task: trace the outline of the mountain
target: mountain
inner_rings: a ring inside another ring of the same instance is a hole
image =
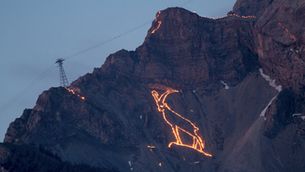
[[[121,171],[152,171],[177,172],[181,171],[236,172],[304,171],[305,135],[305,59],[304,34],[305,0],[238,0],[226,17],[215,19],[205,18],[181,8],[169,8],[158,12],[144,41],[135,51],[122,50],[110,55],[102,66],[76,80],[67,88],[59,87],[51,88],[40,95],[35,106],[31,109],[24,110],[23,115],[10,124],[4,140],[5,144],[13,146],[33,145],[34,149],[41,147],[57,157],[62,161],[74,164],[84,164],[99,168]],[[3,170],[8,168],[0,164]]]

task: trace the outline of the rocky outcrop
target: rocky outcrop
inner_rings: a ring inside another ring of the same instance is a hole
[[[240,15],[255,15],[257,18],[254,31],[255,33],[256,51],[258,55],[260,63],[265,71],[278,81],[282,85],[287,88],[291,88],[295,91],[301,94],[304,93],[305,76],[304,51],[304,23],[303,19],[305,14],[305,0],[299,0],[286,1],[282,0],[258,0],[254,1],[242,0],[238,0],[234,7],[234,11]]]
[[[238,0],[234,7],[234,11],[242,15],[257,15],[257,20],[254,31],[255,33],[256,47],[260,63],[266,73],[276,80],[277,84],[281,84],[286,89],[280,93],[276,101],[274,101],[267,115],[268,117],[266,134],[271,137],[274,137],[279,129],[292,122],[296,114],[304,115],[305,107],[304,99],[305,74],[304,41],[304,23],[303,19],[305,12],[305,1],[301,0],[286,1],[278,0],[248,1],[246,0]]]
[[[274,0],[237,0],[233,8],[233,11],[240,15],[249,16],[260,16],[265,12],[266,8],[267,8],[271,5]]]
[[[278,81],[282,85],[287,88],[291,87],[294,91],[304,95],[305,75],[305,71],[304,42],[304,28],[305,24],[303,20],[305,8],[305,2],[300,0],[286,1],[278,1],[273,2],[265,11],[262,17],[260,17],[256,24],[256,32],[257,51],[259,55],[259,60],[265,71]]]
[[[304,171],[303,158],[301,154],[305,152],[304,144],[304,122],[301,117],[304,113],[304,77],[303,26],[303,22],[299,16],[305,12],[301,1],[280,5],[281,0],[269,1],[253,1],[239,0],[227,17],[216,19],[204,18],[180,8],[171,8],[158,12],[143,44],[134,51],[121,50],[109,56],[101,67],[73,82],[69,88],[51,88],[40,95],[34,108],[25,110],[23,115],[9,126],[4,142],[12,144],[28,144],[41,145],[64,160],[75,163],[83,163],[98,167],[113,168],[123,171],[196,171],[285,171],[293,167],[294,171]],[[153,89],[163,93],[169,86],[178,92],[168,97],[168,102],[172,109],[198,126],[200,135],[205,141],[205,151],[212,154],[213,158],[205,157],[196,150],[175,145],[169,149],[167,144],[175,139],[171,129],[158,111],[151,93]],[[275,79],[273,85],[282,85],[283,89],[279,94],[259,73],[260,66],[267,76]],[[251,5],[254,10],[248,10]],[[295,25],[292,21],[299,21]],[[291,155],[286,158],[285,153]]]

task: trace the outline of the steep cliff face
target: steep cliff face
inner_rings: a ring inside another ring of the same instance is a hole
[[[121,50],[109,56],[101,67],[73,82],[69,88],[52,88],[39,96],[35,107],[24,111],[23,115],[10,125],[5,138],[5,143],[18,144],[31,144],[43,146],[64,160],[76,163],[83,163],[99,167],[118,169],[120,171],[282,171],[292,168],[296,171],[304,171],[304,151],[305,127],[302,118],[304,114],[304,60],[302,42],[304,34],[300,15],[305,13],[301,1],[295,1],[294,5],[287,3],[288,8],[280,5],[280,0],[276,1],[249,2],[240,0],[235,4],[234,11],[226,17],[218,19],[204,18],[180,8],[171,8],[158,12],[143,44],[134,51]],[[214,156],[208,157],[202,154],[199,144],[190,148],[177,144],[168,149],[168,144],[175,141],[179,132],[183,143],[190,145],[200,137],[204,140],[204,151]],[[151,91],[155,90],[159,96],[172,88],[177,92],[170,94],[165,101],[170,108],[153,98]],[[196,134],[194,125],[198,127],[199,137],[189,137]],[[189,134],[182,130],[172,130],[172,126],[185,129]],[[256,10],[250,11],[246,10],[251,3]],[[184,118],[177,118],[176,112]],[[300,21],[296,24],[289,19]],[[161,109],[167,109],[163,114]]]
[[[305,93],[305,78],[304,29],[305,1],[301,0],[284,1],[284,0],[261,1],[261,2],[256,1],[248,2],[245,0],[239,0],[234,7],[234,11],[242,15],[250,14],[257,15],[257,20],[254,29],[256,51],[258,55],[260,64],[266,73],[276,80],[276,84],[282,85],[284,89],[279,91],[278,95],[271,104],[266,114],[266,120],[264,128],[264,135],[271,139],[275,145],[274,151],[280,149],[276,156],[286,160],[287,164],[282,167],[283,170],[294,169],[302,163],[297,159],[301,159],[304,148],[304,129]],[[294,144],[287,144],[290,142]],[[261,10],[256,10],[258,8]]]
[[[233,8],[233,11],[239,14],[247,16],[260,16],[265,12],[266,8],[267,8],[272,4],[274,0],[237,0]]]
[[[305,23],[303,19],[305,14],[305,1],[297,0],[291,1],[274,1],[265,11],[262,17],[260,17],[256,24],[256,33],[257,51],[259,54],[260,61],[265,71],[268,73],[286,88],[290,87],[295,91],[304,95],[305,75],[304,39],[305,41],[304,29]]]
[[[264,70],[285,87],[290,88],[304,95],[305,74],[304,61],[304,21],[305,1],[301,0],[294,0],[290,1],[280,0],[273,0],[253,1],[249,2],[246,0],[238,0],[234,7],[235,12],[241,15],[245,15],[249,14],[253,15],[257,15],[258,20],[255,24],[255,28],[256,52],[258,53],[260,62]],[[250,10],[242,10],[245,8]],[[258,11],[260,13],[254,13]]]

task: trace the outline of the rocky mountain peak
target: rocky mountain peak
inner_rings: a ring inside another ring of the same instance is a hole
[[[8,144],[29,144],[42,146],[65,161],[124,171],[189,171],[235,171],[286,171],[290,169],[297,171],[304,171],[304,123],[303,118],[305,110],[304,85],[304,21],[299,17],[304,15],[304,1],[293,0],[292,4],[281,0],[267,1],[256,1],[238,0],[233,11],[225,17],[217,19],[205,18],[181,8],[171,8],[159,11],[148,32],[144,42],[134,51],[121,50],[110,55],[102,66],[76,80],[67,88],[51,88],[40,95],[35,108],[25,110],[22,116],[11,123],[4,140]],[[203,156],[202,152],[209,152],[213,158]],[[173,147],[169,148],[169,143],[175,143]]]

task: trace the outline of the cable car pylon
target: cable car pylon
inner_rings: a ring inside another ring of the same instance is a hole
[[[59,69],[60,81],[60,86],[64,87],[68,87],[69,85],[69,83],[66,75],[64,70],[63,63],[64,59],[62,58],[58,58],[55,63],[58,64]]]

